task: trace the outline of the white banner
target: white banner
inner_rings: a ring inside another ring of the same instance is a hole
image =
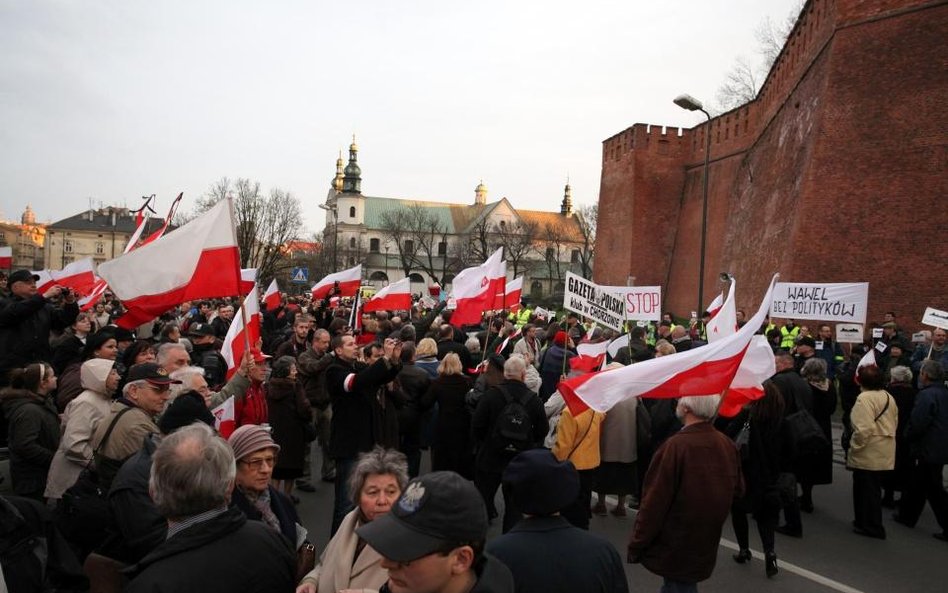
[[[624,324],[625,303],[620,296],[573,273],[567,271],[566,282],[566,290],[564,294],[564,308],[591,319],[603,325],[621,332]]]
[[[944,329],[948,329],[948,312],[929,307],[926,310],[922,320],[923,324],[941,328]]]
[[[864,324],[866,319],[868,299],[868,283],[839,283],[833,284],[811,283],[777,283],[774,290],[771,306],[771,317],[798,320],[838,321],[842,322]]]
[[[600,286],[602,290],[619,295],[624,301],[626,319],[640,321],[657,321],[661,319],[661,286]]]
[[[848,323],[836,324],[836,339],[838,343],[862,343],[864,340],[864,329],[862,324]]]

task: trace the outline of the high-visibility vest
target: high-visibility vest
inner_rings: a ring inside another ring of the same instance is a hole
[[[533,311],[529,308],[525,307],[517,313],[516,324],[517,327],[521,327],[527,324]]]
[[[782,349],[791,350],[795,345],[795,340],[800,331],[800,326],[796,326],[791,330],[787,330],[786,326],[782,326],[780,329],[782,340],[780,346]]]

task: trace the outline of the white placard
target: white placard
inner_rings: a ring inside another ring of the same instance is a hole
[[[928,325],[944,329],[948,329],[948,312],[929,307],[926,310],[921,323]]]
[[[662,299],[660,286],[600,286],[601,289],[618,295],[624,300],[626,319],[640,321],[657,321],[661,319],[661,313]]]
[[[567,271],[566,282],[566,289],[564,295],[564,308],[582,315],[610,328],[621,332],[625,321],[625,302],[621,296],[575,274]]]
[[[866,319],[868,296],[868,283],[840,283],[832,284],[810,283],[777,283],[774,288],[771,306],[771,317],[799,320],[810,320],[833,321],[864,324]]]
[[[838,343],[862,343],[864,339],[864,332],[863,325],[851,323],[841,323],[836,325],[836,339]]]
[[[930,332],[926,331],[917,332],[912,334],[912,343],[927,343],[930,338]]]
[[[883,336],[883,328],[873,328],[872,331],[872,338],[875,339],[881,339]]]

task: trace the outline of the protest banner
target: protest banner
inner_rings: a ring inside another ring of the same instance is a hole
[[[911,340],[913,344],[923,343],[927,343],[931,338],[931,333],[927,331],[920,331],[912,334],[912,338]]]
[[[864,324],[866,319],[868,298],[868,283],[837,283],[833,284],[815,283],[776,283],[771,305],[771,317],[799,320],[814,320]]]
[[[564,294],[564,308],[579,314],[617,331],[621,332],[625,321],[625,306],[624,301],[620,296],[573,273],[567,271],[566,282],[566,290]]]
[[[637,321],[657,321],[661,319],[661,286],[600,286],[601,290],[619,295],[624,302],[626,319]]]
[[[929,307],[925,311],[922,321],[923,324],[932,326],[948,330],[948,311],[944,311]]]
[[[855,323],[840,323],[836,325],[836,339],[838,343],[862,343],[864,339],[864,330],[863,325]]]

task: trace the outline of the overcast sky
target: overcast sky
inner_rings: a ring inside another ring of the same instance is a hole
[[[577,204],[594,203],[599,193],[601,141],[637,122],[692,127],[704,116],[679,109],[670,101],[683,91],[709,103],[738,55],[756,60],[755,28],[766,17],[782,21],[798,0],[506,1],[348,1],[87,1],[0,0],[0,216],[15,219],[29,203],[41,221],[58,221],[93,204],[138,206],[142,195],[156,193],[161,214],[179,191],[185,191],[185,209],[221,176],[258,179],[265,188],[280,187],[301,198],[307,229],[322,228],[323,214],[315,204],[324,201],[338,152],[357,134],[364,194],[469,203],[481,178],[489,188],[489,201],[507,196],[517,208],[557,210],[568,173]]]

